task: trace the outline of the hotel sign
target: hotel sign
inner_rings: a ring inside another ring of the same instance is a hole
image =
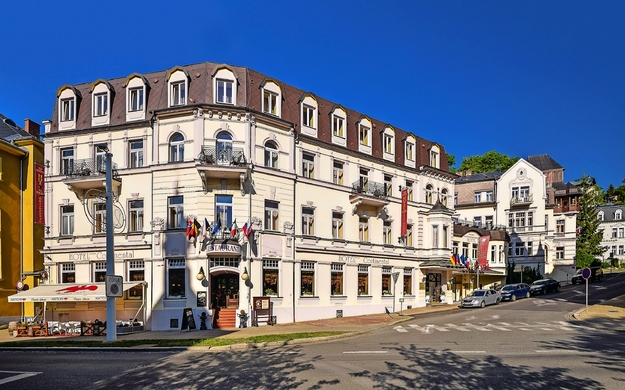
[[[382,264],[389,265],[389,259],[381,259],[370,257],[362,256],[364,257],[356,256],[338,256],[338,262],[351,263],[376,264]]]
[[[240,254],[241,252],[241,247],[240,245],[232,244],[210,244],[206,246],[206,252],[209,253],[219,253]]]
[[[73,261],[83,261],[102,260],[106,260],[106,251],[101,252],[88,252],[68,253],[68,260]],[[114,252],[114,259],[121,260],[131,259],[135,258],[135,251],[124,251],[122,252]]]

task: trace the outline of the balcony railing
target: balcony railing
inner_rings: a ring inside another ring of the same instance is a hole
[[[533,195],[526,195],[528,196],[512,197],[510,201],[511,205],[522,205],[531,204],[533,201]]]
[[[378,198],[384,199],[388,198],[386,187],[383,183],[379,183],[367,180],[362,180],[362,179],[352,183],[352,194],[364,194],[372,196]]]
[[[102,158],[97,158],[95,159],[78,159],[65,162],[61,170],[61,175],[75,178],[78,177],[101,176],[106,174],[106,160]],[[112,171],[113,178],[118,178],[119,174],[117,168],[117,164],[113,162]]]
[[[200,163],[209,165],[230,166],[238,166],[245,165],[247,163],[243,148],[218,148],[214,146],[203,146],[202,150],[198,156]]]

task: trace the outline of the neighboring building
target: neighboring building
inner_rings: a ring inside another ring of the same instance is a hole
[[[598,212],[597,217],[601,222],[600,228],[603,232],[603,238],[601,245],[607,249],[602,260],[617,259],[619,264],[625,262],[625,205],[617,205],[610,204],[598,206]]]
[[[44,188],[43,144],[39,139],[39,125],[26,118],[25,129],[18,126],[10,119],[0,113],[0,323],[18,319],[22,316],[32,317],[42,312],[43,306],[30,303],[21,305],[9,303],[6,297],[16,293],[23,283],[24,289],[36,287],[41,282],[41,276],[45,277],[42,256],[39,252],[43,244],[44,228],[43,192]]]
[[[266,321],[269,314],[284,322],[384,312],[403,301],[404,307],[426,305],[426,280],[433,274],[434,288],[449,283],[453,270],[427,265],[426,261],[449,261],[452,248],[452,198],[455,174],[450,174],[443,146],[247,68],[209,63],[202,63],[151,73],[59,88],[53,119],[45,123],[45,149],[51,163],[46,173],[48,232],[44,249],[51,285],[96,287],[107,272],[124,276],[124,297],[117,300],[117,318],[127,319],[144,310],[147,329],[158,330],[180,328],[183,309],[191,307],[198,313],[213,305],[220,306],[218,327],[234,327],[238,310],[249,311],[257,302],[256,297],[270,297],[271,313],[259,309],[258,321]],[[115,270],[105,270],[106,213],[104,181],[106,149],[112,153],[115,239]],[[104,317],[105,303],[94,298],[53,303],[53,309],[66,314],[64,320],[91,320]],[[41,294],[40,299],[52,301],[55,294]],[[200,227],[195,237],[195,219]]]
[[[527,160],[521,159],[505,172],[484,173],[462,176],[455,181],[457,203],[455,207],[460,219],[468,220],[478,227],[499,226],[506,229],[511,239],[506,249],[508,266],[517,265],[537,268],[541,274],[550,276],[559,280],[566,280],[574,267],[575,245],[575,210],[571,208],[571,199],[576,199],[577,193],[571,195],[571,189],[555,180],[561,177],[561,167],[538,163],[553,160],[545,158],[541,159],[531,157]],[[556,205],[565,200],[569,202],[567,207]],[[533,160],[540,168],[527,161]],[[553,197],[554,201],[549,201],[549,194]]]

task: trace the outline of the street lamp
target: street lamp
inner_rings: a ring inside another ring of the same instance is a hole
[[[241,278],[243,281],[247,281],[249,279],[249,275],[246,267],[244,267],[244,270],[242,274],[241,273]]]
[[[197,275],[196,276],[197,280],[201,281],[205,279],[205,274],[203,268],[204,267],[200,267],[200,269]]]

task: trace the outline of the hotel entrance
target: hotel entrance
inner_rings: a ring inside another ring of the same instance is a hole
[[[235,309],[238,308],[239,302],[239,274],[220,274],[212,276],[211,291],[211,295],[212,299],[211,303],[211,307],[218,308],[231,308]]]

